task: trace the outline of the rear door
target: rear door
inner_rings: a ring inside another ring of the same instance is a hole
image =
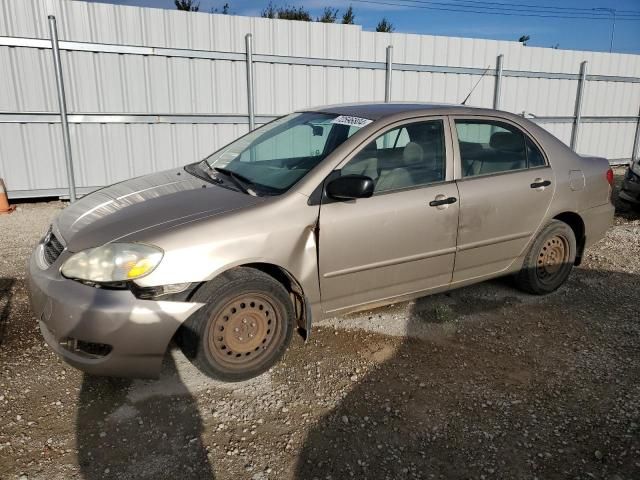
[[[390,127],[360,148],[343,162],[332,175],[355,174],[367,175],[374,179],[376,187],[373,197],[348,201],[324,200],[320,210],[319,247],[319,264],[322,301],[325,312],[334,313],[378,301],[382,303],[396,297],[448,285],[451,279],[455,255],[458,216],[457,187],[453,179],[450,131],[445,118],[432,118],[400,123]]]
[[[453,116],[452,129],[459,173],[460,215],[458,235],[458,249],[452,283],[495,274],[507,269],[517,257],[524,253],[528,244],[546,216],[555,188],[555,177],[539,146],[518,126],[502,119],[481,117],[461,117]]]

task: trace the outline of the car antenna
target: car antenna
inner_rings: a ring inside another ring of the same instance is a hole
[[[473,87],[467,96],[461,103],[461,105],[465,105],[467,101],[470,97],[471,95],[482,79],[486,74],[490,68],[491,66],[489,65],[484,71],[480,78]]]

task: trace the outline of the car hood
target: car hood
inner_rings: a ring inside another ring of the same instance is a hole
[[[104,188],[87,195],[63,210],[54,223],[54,231],[62,237],[69,251],[74,252],[112,242],[161,225],[168,227],[186,220],[191,220],[227,212],[259,203],[265,199],[221,187],[198,178],[180,168],[139,177]]]

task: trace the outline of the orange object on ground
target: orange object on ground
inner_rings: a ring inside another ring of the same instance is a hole
[[[4,182],[0,177],[0,214],[11,213],[15,208],[15,206],[11,206],[9,203]]]

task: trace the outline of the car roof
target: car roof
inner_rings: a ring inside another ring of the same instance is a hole
[[[339,104],[326,106],[322,106],[303,110],[317,112],[360,117],[372,120],[378,120],[386,117],[405,113],[414,115],[417,114],[440,114],[444,115],[449,114],[460,114],[481,115],[486,114],[493,115],[499,112],[495,110],[473,107],[457,104],[431,103],[407,102],[368,102],[366,103],[359,103]],[[508,117],[512,115],[507,112],[499,111],[500,116]]]

